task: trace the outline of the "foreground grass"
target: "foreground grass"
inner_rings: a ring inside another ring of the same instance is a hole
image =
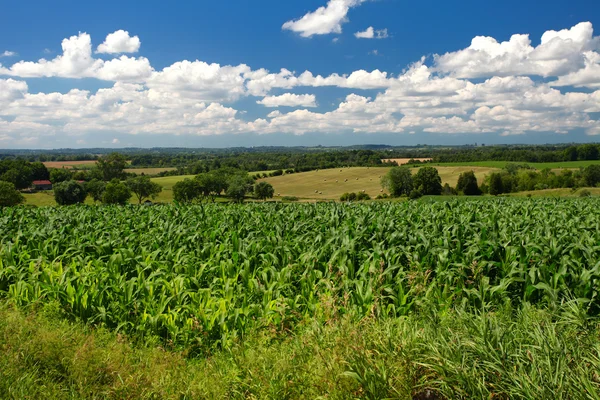
[[[354,398],[443,399],[471,398],[574,399],[600,399],[600,329],[596,321],[588,320],[574,303],[552,313],[526,306],[520,311],[473,312],[457,311],[384,320],[365,319],[357,320],[336,315],[333,308],[324,307],[319,318],[304,323],[293,332],[282,331],[275,327],[252,333],[228,349],[209,354],[199,354],[162,348],[154,343],[132,343],[128,338],[101,328],[94,328],[64,319],[52,303],[36,310],[20,311],[4,303],[0,308],[0,397],[6,399],[102,399],[141,398],[188,399],[243,398],[286,399],[315,398],[342,399]]]

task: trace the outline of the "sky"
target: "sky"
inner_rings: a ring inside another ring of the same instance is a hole
[[[329,0],[127,1],[5,1],[0,8],[0,148],[184,147],[293,146],[379,144],[400,145],[600,142],[600,35],[593,30],[600,25],[600,2],[596,0],[506,0],[494,2],[473,1]]]

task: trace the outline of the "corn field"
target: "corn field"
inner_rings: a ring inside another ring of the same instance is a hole
[[[51,208],[0,208],[0,296],[21,306],[55,301],[67,316],[139,337],[155,336],[175,346],[226,347],[253,329],[290,330],[303,321],[332,312],[360,318],[394,318],[432,308],[442,313],[457,307],[485,311],[509,305],[519,307],[526,303],[553,309],[568,301],[576,301],[590,316],[600,313],[600,199],[560,200],[498,199],[482,201],[375,203],[345,205],[332,203],[169,206],[144,207],[82,206]]]

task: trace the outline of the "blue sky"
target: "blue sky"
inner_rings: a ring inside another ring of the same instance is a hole
[[[374,0],[234,1],[221,2],[107,1],[12,2],[3,5],[0,35],[0,148],[25,148],[159,146],[345,145],[367,143],[395,144],[542,143],[599,141],[600,129],[600,40],[592,29],[600,24],[600,3],[592,0],[472,2]]]

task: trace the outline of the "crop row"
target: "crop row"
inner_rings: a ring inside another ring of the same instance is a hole
[[[144,207],[84,206],[53,208],[7,208],[0,210],[0,295],[22,305],[57,301],[67,315],[143,337],[155,335],[176,345],[225,346],[254,328],[291,329],[299,322],[332,312],[380,318],[396,317],[432,307],[441,312],[456,306],[479,309],[527,303],[553,308],[568,300],[577,300],[591,315],[600,313],[600,201],[595,199],[565,200],[500,199],[484,201],[423,203],[419,202],[354,204],[274,204],[171,206]]]

